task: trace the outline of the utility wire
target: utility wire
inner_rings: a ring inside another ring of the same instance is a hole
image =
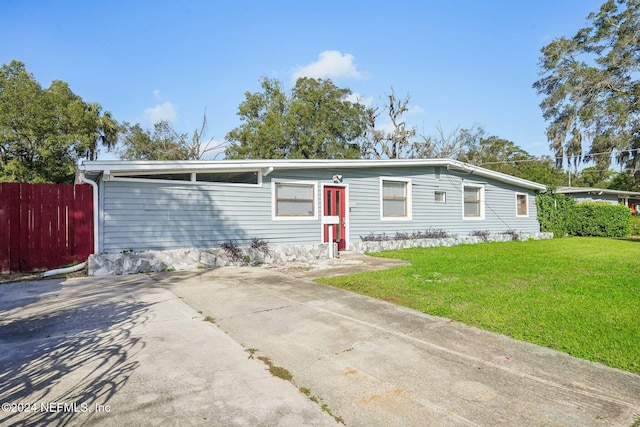
[[[513,163],[536,162],[554,160],[563,160],[566,158],[577,157],[575,156],[568,156],[558,157],[544,156],[543,154],[542,158],[530,159],[514,160],[502,161],[488,162],[482,163],[478,166],[494,164]],[[601,155],[613,155],[613,152],[601,152],[599,153],[589,153],[580,157],[591,157]],[[636,152],[640,152],[640,147],[635,149],[621,150],[615,150],[619,153],[623,153],[627,152],[629,153]],[[632,169],[624,169],[627,170],[634,170]]]

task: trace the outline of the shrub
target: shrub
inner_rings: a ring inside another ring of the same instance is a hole
[[[631,219],[631,234],[634,235],[640,235],[640,217],[638,216],[632,216]]]
[[[520,233],[519,233],[515,230],[509,229],[504,232],[503,232],[500,234],[506,235],[510,235],[513,241],[518,241],[520,238]]]
[[[606,202],[587,202],[575,205],[575,215],[569,231],[571,235],[580,236],[609,237],[622,237],[631,234],[631,212],[628,207],[621,204],[614,205]]]
[[[553,232],[555,237],[563,237],[569,234],[570,225],[573,221],[573,218],[575,213],[574,209],[576,202],[574,198],[566,196],[562,194],[547,193],[537,195],[536,200],[538,215],[538,219],[540,223],[541,232]]]
[[[562,237],[567,235],[578,236],[611,237],[621,237],[631,233],[631,211],[625,206],[620,204],[616,205],[604,202],[592,202],[576,203],[574,198],[559,194],[539,194],[536,199],[538,210],[538,218],[543,232],[553,232],[555,237]]]
[[[370,241],[375,242],[386,241],[391,239],[383,233],[382,235],[377,235],[372,232],[368,235],[364,236],[360,236],[361,240],[364,242]]]
[[[404,240],[427,239],[438,239],[451,237],[450,234],[443,230],[439,229],[428,229],[423,232],[421,231],[415,231],[410,234],[406,232],[398,232],[393,236],[388,236],[384,233],[380,234],[375,234],[372,232],[368,235],[360,237],[363,242],[371,241],[373,242],[377,242],[393,240]]]
[[[429,238],[447,238],[451,237],[451,235],[445,231],[441,229],[428,229],[424,231],[426,232],[418,232],[413,234],[417,234],[418,238],[424,239]]]
[[[242,249],[236,245],[233,241],[227,241],[220,244],[220,248],[224,250],[233,262],[244,262],[244,255]]]
[[[479,237],[482,241],[487,242],[489,241],[490,233],[489,231],[485,230],[475,230],[471,232],[470,235],[475,237]]]
[[[268,241],[258,238],[254,238],[252,241],[251,248],[262,252],[267,255],[269,251],[268,245]]]

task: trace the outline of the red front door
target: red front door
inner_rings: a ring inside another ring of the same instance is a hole
[[[324,225],[324,242],[328,242],[329,231],[329,227],[333,227],[333,238],[338,246],[338,250],[346,250],[346,220],[345,218],[346,206],[345,187],[326,186],[324,189],[324,210],[323,214],[326,216],[339,216],[339,224],[335,225]]]

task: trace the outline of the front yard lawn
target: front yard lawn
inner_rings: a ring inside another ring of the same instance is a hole
[[[640,240],[593,238],[566,238],[537,241],[494,243],[448,247],[410,249],[378,253],[373,255],[408,260],[412,265],[386,270],[318,280],[323,283],[385,300],[431,314],[445,317],[521,340],[556,349],[581,358],[640,374]]]

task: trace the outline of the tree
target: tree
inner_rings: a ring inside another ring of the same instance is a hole
[[[609,170],[612,155],[640,180],[640,102],[640,84],[637,71],[640,67],[640,0],[607,0],[598,11],[587,15],[591,25],[581,29],[571,38],[559,37],[543,48],[540,64],[540,78],[533,86],[539,94],[545,97],[541,105],[544,118],[548,121],[547,134],[551,148],[557,159],[557,166],[562,167],[565,159],[576,168],[582,159],[595,162],[598,170]],[[589,149],[583,148],[590,143]]]
[[[225,152],[226,158],[245,159],[320,158],[331,159],[360,157],[360,148],[357,142],[365,131],[365,107],[358,103],[352,103],[346,99],[351,95],[351,90],[336,87],[330,80],[303,78],[297,80],[290,97],[286,95],[279,80],[265,78],[261,82],[262,92],[245,92],[245,101],[241,103],[238,109],[238,115],[243,123],[228,133],[225,139],[229,144]]]
[[[486,137],[481,136],[477,143],[470,145],[470,149],[463,155],[467,162],[489,169],[543,184],[553,187],[561,186],[568,180],[565,173],[555,168],[551,158],[547,156],[535,157],[511,141],[495,136]]]
[[[629,174],[621,172],[613,174],[611,178],[610,182],[607,188],[624,191],[640,191],[640,184],[632,178]]]
[[[194,130],[192,137],[188,139],[187,134],[176,131],[167,120],[155,123],[153,131],[143,129],[139,123],[132,125],[125,122],[118,152],[119,158],[125,160],[201,160],[206,153],[219,149],[223,145],[213,145],[213,138],[206,143],[202,140],[207,129],[207,118],[205,109],[202,125],[199,129]]]
[[[533,159],[531,155],[523,149],[515,144],[511,141],[494,136],[482,137],[478,143],[470,148],[465,155],[469,160],[470,163],[482,166],[490,166],[494,170],[513,175],[517,173],[518,163]]]
[[[114,150],[116,146],[121,128],[117,121],[111,115],[109,111],[102,112],[102,108],[100,104],[96,103],[89,103],[88,108],[91,113],[88,116],[87,131],[89,136],[88,140],[89,144],[87,149],[86,158],[93,161],[98,159],[99,147],[102,146],[106,148],[108,152]]]
[[[183,160],[188,159],[189,151],[186,146],[186,134],[178,134],[170,125],[167,121],[162,121],[155,124],[153,132],[143,129],[139,124],[131,125],[127,123],[124,124],[125,128],[121,142],[122,147],[118,153],[120,158],[126,160]]]
[[[615,173],[613,171],[609,170],[602,171],[598,170],[597,166],[593,166],[584,168],[573,176],[571,182],[571,186],[578,187],[608,188],[612,178]]]
[[[549,156],[542,156],[538,157],[534,157],[529,161],[518,162],[518,172],[515,176],[535,182],[543,184],[553,189],[567,184],[568,180],[567,174],[562,170],[555,167],[555,161]]]
[[[370,158],[381,159],[385,158],[394,159],[413,157],[414,142],[412,140],[416,135],[416,131],[415,127],[408,127],[402,117],[409,109],[408,105],[410,98],[408,94],[403,100],[397,98],[392,87],[391,93],[386,95],[388,102],[384,108],[376,107],[365,110],[366,125],[366,132],[363,136],[361,144],[361,149],[364,157]],[[391,122],[392,128],[389,132],[375,127],[379,117],[385,110]]]
[[[436,126],[436,135],[420,135],[421,140],[413,144],[412,158],[448,158],[467,162],[471,162],[469,156],[469,152],[480,143],[485,134],[483,127],[477,124],[469,128],[462,128],[459,126],[447,134],[443,129],[439,122]]]
[[[53,81],[48,89],[43,89],[31,74],[27,72],[24,64],[14,60],[8,65],[0,66],[0,180],[5,181],[38,182],[49,182],[60,183],[73,181],[77,161],[81,158],[96,158],[99,143],[111,147],[116,139],[117,125],[108,112],[103,113],[99,104],[86,103],[77,95],[72,92],[67,83],[59,80]]]
[[[210,138],[206,143],[203,141],[207,128],[207,123],[206,108],[205,108],[202,125],[199,129],[195,129],[190,142],[186,143],[187,152],[188,159],[195,160],[202,160],[207,153],[221,149],[225,144],[215,144],[213,138]]]

